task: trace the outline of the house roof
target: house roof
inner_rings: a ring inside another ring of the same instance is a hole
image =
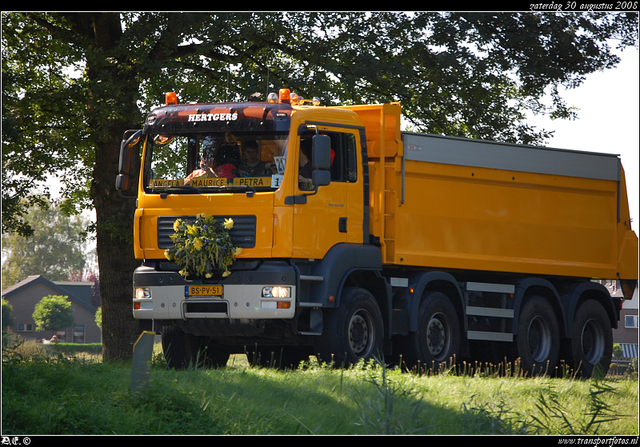
[[[2,291],[2,298],[9,298],[24,290],[37,284],[42,283],[56,291],[57,294],[67,296],[69,300],[79,305],[94,313],[98,310],[88,302],[81,298],[82,292],[74,293],[73,289],[76,285],[70,282],[54,282],[47,279],[41,275],[31,275],[25,279],[9,287]],[[87,286],[90,283],[84,282],[77,283],[77,285]]]

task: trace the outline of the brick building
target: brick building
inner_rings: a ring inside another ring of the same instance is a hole
[[[634,292],[632,300],[625,301],[621,310],[620,317],[618,324],[618,328],[613,330],[613,340],[614,344],[620,344],[623,350],[623,358],[629,358],[638,357],[638,287]],[[623,291],[614,284],[608,284],[607,286],[613,296],[621,296]]]

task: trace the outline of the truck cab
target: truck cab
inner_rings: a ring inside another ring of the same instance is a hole
[[[143,263],[134,273],[134,316],[161,333],[163,326],[177,326],[183,333],[199,337],[214,337],[227,351],[242,350],[258,341],[279,340],[278,345],[300,345],[302,335],[321,334],[320,308],[336,307],[343,277],[335,275],[334,269],[350,270],[359,264],[375,280],[374,270],[381,267],[380,252],[369,245],[368,171],[363,124],[356,113],[343,109],[314,107],[291,101],[285,89],[278,98],[265,103],[178,104],[169,94],[167,104],[154,110],[147,116],[143,130],[125,138],[117,187],[122,192],[128,187],[128,167],[135,142],[142,144],[142,167],[137,189],[137,208],[134,219],[134,253]],[[165,258],[165,252],[173,244],[171,237],[176,220],[193,221],[200,212],[220,220],[232,219],[234,224],[230,234],[242,249],[228,277],[216,275],[209,278],[180,274],[180,266]],[[245,150],[257,147],[260,170],[248,169]],[[217,285],[215,295],[189,294],[189,286]],[[275,287],[287,291],[273,297],[268,291]],[[354,264],[354,255],[362,259]]]

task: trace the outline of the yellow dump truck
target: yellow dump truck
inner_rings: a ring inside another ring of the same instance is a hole
[[[622,299],[612,297],[599,279],[617,280],[629,300],[638,282],[638,242],[630,222],[624,172],[616,155],[499,143],[401,131],[399,104],[326,107],[313,104],[284,89],[264,102],[197,104],[178,104],[175,94],[167,94],[166,105],[150,111],[142,129],[125,132],[116,187],[123,197],[136,197],[133,249],[142,265],[134,272],[133,313],[145,329],[161,333],[168,364],[178,367],[201,361],[214,366],[224,365],[231,353],[246,353],[249,361],[293,367],[310,355],[339,366],[375,357],[407,366],[436,368],[464,359],[517,360],[527,374],[554,373],[565,364],[588,377],[599,363],[606,372],[612,355],[612,328],[617,327]],[[190,249],[178,233],[204,234],[206,223],[226,228],[234,249],[217,248],[233,255],[224,268],[188,269],[183,263],[216,244],[203,236]],[[138,184],[129,181],[134,151],[142,150]]]

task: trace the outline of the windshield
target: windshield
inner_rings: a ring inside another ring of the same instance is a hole
[[[244,190],[265,191],[277,189],[280,185],[285,166],[285,160],[288,132],[273,132],[262,133],[252,132],[243,134],[219,133],[185,134],[152,134],[148,136],[145,160],[145,175],[144,182],[147,192],[165,192],[178,193],[246,191]]]

